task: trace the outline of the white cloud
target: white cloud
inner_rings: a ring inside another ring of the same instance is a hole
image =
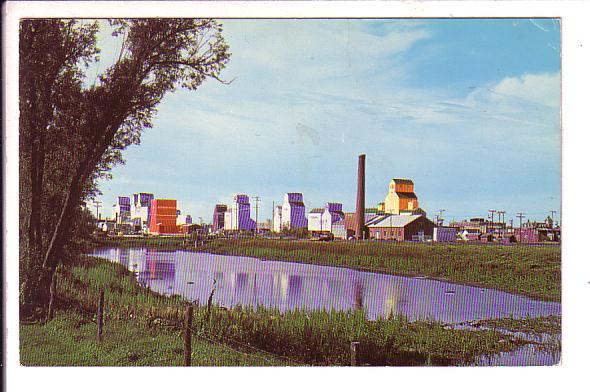
[[[529,103],[539,104],[554,108],[560,108],[560,90],[561,86],[560,77],[560,73],[555,73],[551,74],[525,74],[519,77],[507,77],[490,90],[501,98],[520,99]]]

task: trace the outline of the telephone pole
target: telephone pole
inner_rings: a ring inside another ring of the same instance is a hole
[[[444,209],[440,209],[439,211],[439,215],[437,217],[437,224],[438,222],[439,226],[443,226],[442,225],[444,221],[443,216],[443,212],[447,211]]]
[[[258,233],[258,209],[260,198],[259,196],[258,196],[253,197],[253,198],[255,202],[255,217],[256,227],[255,232]]]
[[[549,211],[551,215],[551,221],[554,222],[554,213],[558,212],[554,210],[550,210],[552,211]]]
[[[488,210],[489,213],[491,213],[491,220],[493,224],[494,222],[494,213],[498,211],[495,210]]]
[[[96,215],[97,225],[98,227],[99,219],[99,208],[102,204],[102,202],[95,200],[93,200],[93,203],[96,207]]]
[[[522,242],[522,220],[525,215],[523,212],[520,212],[516,214],[516,217],[519,218],[520,224],[519,223],[520,228],[519,235],[520,242]]]
[[[271,221],[271,232],[275,232],[274,221],[275,207],[275,203],[273,199],[272,204]]]
[[[505,212],[507,211],[501,210],[497,211],[497,212],[499,216],[499,231],[502,238],[503,236],[503,231],[505,228]],[[500,217],[501,215],[501,219]]]

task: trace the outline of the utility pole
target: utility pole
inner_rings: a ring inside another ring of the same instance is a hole
[[[255,202],[255,217],[256,227],[255,231],[257,234],[258,230],[258,207],[260,199],[260,197],[258,196],[253,197],[253,198]]]
[[[494,210],[488,210],[489,213],[491,213],[491,219],[492,223],[491,228],[493,233],[494,231],[494,226],[493,228],[494,222],[494,213],[498,211]],[[489,214],[488,217],[490,216]],[[486,231],[487,233],[487,228]]]
[[[103,203],[97,200],[93,200],[93,204],[96,206],[96,210],[97,228],[98,228],[99,221],[100,217],[99,212],[99,208],[102,204]]]
[[[495,210],[488,210],[489,213],[491,213],[491,220],[493,224],[494,222],[494,213],[498,211]],[[490,216],[489,214],[488,216]]]
[[[505,228],[505,212],[507,211],[501,210],[497,211],[497,212],[499,216],[499,229],[500,235],[503,239],[503,232]],[[501,215],[501,219],[500,217]]]
[[[550,210],[552,211],[549,211],[551,215],[551,220],[553,225],[554,219],[554,213],[558,212],[554,210]]]
[[[444,221],[443,216],[443,212],[447,211],[444,209],[440,209],[439,211],[439,215],[437,217],[437,222],[439,226],[443,226],[442,225]]]
[[[520,227],[519,236],[520,242],[522,242],[522,220],[524,216],[525,218],[525,214],[521,212],[520,212],[516,214],[517,218],[519,218],[520,224],[519,223]]]
[[[275,207],[275,203],[273,199],[272,204],[271,221],[271,231],[274,232],[275,232],[274,221]]]

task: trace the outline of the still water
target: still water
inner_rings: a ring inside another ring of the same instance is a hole
[[[161,294],[176,294],[205,305],[214,286],[215,290],[213,301],[221,306],[230,308],[239,305],[274,308],[284,311],[294,309],[314,310],[318,309],[337,310],[364,309],[368,318],[373,319],[395,315],[404,315],[411,320],[429,319],[447,323],[457,323],[473,320],[506,317],[511,316],[517,318],[556,315],[561,315],[560,303],[540,301],[496,290],[481,288],[422,278],[413,278],[358,271],[352,269],[263,260],[249,257],[219,255],[181,251],[165,251],[145,248],[129,249],[112,248],[96,250],[93,255],[119,262],[135,274],[139,283]]]

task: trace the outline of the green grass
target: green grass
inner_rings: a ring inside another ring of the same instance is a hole
[[[106,324],[102,342],[98,344],[96,338],[96,324],[80,317],[78,313],[71,311],[58,313],[52,321],[46,324],[20,325],[20,342],[21,364],[28,366],[183,366],[183,341],[180,332],[168,331],[157,328],[149,328],[142,324],[119,320],[109,320]],[[268,366],[287,365],[288,363],[269,355],[240,353],[223,344],[211,343],[193,338],[191,363],[195,366]]]
[[[189,236],[180,235],[176,236],[139,236],[135,237],[115,236],[117,237],[109,236],[100,235],[92,237],[92,246],[97,247],[155,247],[163,249],[177,249],[191,243],[195,241],[191,241]]]
[[[520,319],[510,318],[492,319],[479,321],[470,324],[477,324],[477,326],[481,326],[491,328],[508,330],[514,332],[519,332],[538,335],[543,334],[551,334],[553,335],[561,333],[561,316],[544,316],[546,317],[528,318]]]
[[[346,241],[326,243],[320,242],[252,238],[254,239],[217,239],[197,248],[198,251],[221,254],[249,256],[267,259],[346,267],[407,276],[424,276],[507,291],[545,300],[560,301],[561,295],[561,246],[486,245],[464,244],[356,242]]]
[[[427,321],[411,322],[402,317],[373,321],[367,320],[362,312],[310,312],[294,311],[281,314],[277,310],[225,309],[216,307],[196,306],[192,323],[195,330],[193,360],[194,365],[279,365],[305,363],[311,365],[347,365],[350,360],[349,348],[352,341],[360,341],[359,358],[364,363],[374,365],[448,365],[469,364],[478,357],[512,350],[528,342],[495,330],[454,330],[441,323]],[[182,341],[180,333],[186,302],[177,296],[168,297],[157,294],[139,286],[132,275],[122,265],[91,257],[82,257],[79,264],[69,269],[60,269],[57,288],[59,312],[54,320],[44,325],[21,325],[21,362],[26,365],[179,365],[182,358]],[[96,324],[91,321],[100,288],[105,288],[105,341],[99,345],[95,342]],[[216,342],[204,340],[201,335]],[[284,360],[279,357],[287,357],[292,360]]]

